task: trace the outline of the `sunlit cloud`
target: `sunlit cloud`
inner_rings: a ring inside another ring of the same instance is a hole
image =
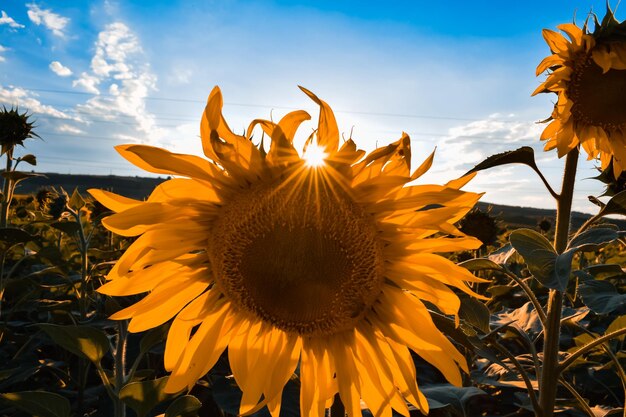
[[[135,120],[136,126],[137,137],[143,137],[145,141],[155,140],[162,135],[162,131],[157,128],[155,117],[146,110],[146,98],[150,92],[156,90],[156,77],[151,71],[145,60],[139,39],[125,23],[116,22],[107,25],[104,30],[99,33],[95,45],[95,51],[91,61],[90,71],[81,73],[80,77],[73,82],[73,87],[79,87],[91,93],[100,95],[89,99],[86,103],[76,106],[80,111],[112,121],[121,116],[128,117]],[[126,131],[124,134],[134,138],[135,134]],[[101,90],[107,91],[107,94],[100,94]]]
[[[62,133],[67,133],[75,135],[81,135],[85,133],[85,131],[81,129],[71,125],[62,123],[64,124],[58,124],[55,128],[56,131]]]
[[[61,37],[65,37],[65,29],[70,20],[69,18],[60,15],[53,12],[49,9],[42,9],[35,3],[26,4],[28,9],[27,14],[30,20],[37,25],[42,25],[51,31],[56,36]]]
[[[0,25],[7,25],[11,28],[15,29],[24,28],[25,26],[16,22],[14,19],[7,15],[7,13],[3,10],[1,11],[0,12]]]
[[[54,61],[50,63],[49,67],[53,72],[59,76],[63,77],[67,77],[73,74],[73,72],[67,67],[63,65],[58,61]]]
[[[6,88],[0,86],[0,103],[6,104],[12,106],[17,106],[28,109],[32,113],[51,116],[58,119],[81,121],[79,117],[69,114],[50,105],[44,104],[36,98],[36,93],[19,87],[12,87],[10,86]]]
[[[0,62],[4,62],[6,59],[5,57],[1,55],[4,52],[8,51],[10,49],[5,47],[1,45],[0,45]]]

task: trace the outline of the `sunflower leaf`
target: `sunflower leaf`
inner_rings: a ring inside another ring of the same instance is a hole
[[[543,285],[548,288],[557,289],[563,292],[567,287],[567,282],[569,278],[569,270],[564,269],[567,259],[563,259],[558,269],[556,264],[558,256],[551,243],[542,235],[530,229],[519,229],[512,232],[509,239],[511,244],[524,259],[531,274]]]
[[[607,281],[594,280],[580,283],[578,291],[582,299],[584,304],[597,314],[606,314],[610,313],[626,304],[626,294],[619,294],[614,285]]]
[[[77,211],[79,210],[86,205],[85,201],[82,197],[78,190],[78,188],[75,188],[68,203],[68,206],[73,209]]]
[[[178,398],[171,403],[168,407],[165,413],[165,417],[185,417],[195,415],[197,415],[196,411],[202,407],[202,403],[195,397],[191,395],[185,395]]]
[[[537,172],[539,172],[534,159],[534,152],[532,148],[527,146],[525,146],[512,151],[508,151],[490,156],[486,159],[464,174],[465,175],[471,174],[471,173],[499,166],[509,164],[518,163],[527,165]]]
[[[608,243],[618,239],[620,237],[620,233],[614,229],[609,227],[597,227],[585,231],[571,241],[568,246],[568,250],[585,251],[596,251]]]
[[[50,226],[67,234],[71,236],[78,232],[80,226],[76,223],[71,221],[57,221],[52,223],[51,222]]]
[[[84,326],[65,326],[49,324],[39,324],[39,327],[57,344],[67,350],[76,355],[85,357],[94,363],[98,363],[110,349],[110,345],[106,334],[100,330],[92,327]]]
[[[488,394],[484,391],[475,387],[457,387],[450,384],[434,384],[434,385],[423,387],[421,390],[430,404],[433,400],[440,404],[449,404],[456,410],[460,411],[460,415],[468,415],[466,411],[468,401],[472,398],[479,395],[486,395]]]
[[[464,295],[461,299],[461,303],[459,313],[460,318],[466,321],[473,326],[485,333],[489,333],[490,329],[489,323],[490,319],[490,311],[483,303],[476,299]]]
[[[491,270],[502,270],[503,268],[491,259],[483,258],[477,258],[475,259],[471,259],[460,263],[457,265],[464,267],[470,271]]]
[[[70,417],[71,408],[69,400],[57,394],[43,391],[24,391],[18,392],[0,394],[0,398],[14,406],[32,415],[43,417]]]
[[[574,255],[579,251],[588,252],[597,250],[620,237],[620,233],[612,228],[598,227],[583,232],[569,243],[568,248],[564,253],[558,255],[555,262],[554,272],[559,282],[567,283],[571,273],[571,267]]]
[[[37,162],[36,160],[36,156],[32,154],[27,154],[19,158],[20,161],[23,161],[31,165],[36,166]]]
[[[130,383],[121,388],[119,396],[122,401],[135,411],[138,417],[144,417],[158,404],[174,396],[163,391],[169,377],[166,376],[155,380],[150,380]]]

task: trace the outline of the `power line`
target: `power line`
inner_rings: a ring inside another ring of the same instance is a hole
[[[473,121],[483,121],[484,119],[458,117],[456,116],[443,116],[416,114],[404,114],[398,113],[376,112],[356,111],[335,109],[334,113],[340,113],[361,115],[393,117],[412,118],[438,120],[448,120],[472,122]],[[26,90],[56,94],[65,94],[98,97],[124,97],[135,98],[134,96],[125,94],[113,94],[103,93],[99,94],[69,90],[62,90],[37,88],[19,87]],[[246,107],[292,110],[299,110],[299,108],[286,106],[263,104],[224,102],[224,105]],[[201,100],[166,97],[151,96],[145,95],[142,99],[153,101],[199,103],[205,104],[206,102]],[[516,123],[520,122],[519,120],[499,119],[490,119],[488,120],[498,121],[506,123]]]

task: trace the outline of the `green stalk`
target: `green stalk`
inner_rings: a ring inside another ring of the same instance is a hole
[[[115,361],[114,368],[115,376],[115,391],[116,395],[114,399],[114,417],[125,417],[126,413],[126,408],[124,403],[120,398],[119,393],[124,385],[126,376],[125,373],[126,345],[127,341],[127,331],[128,321],[118,321],[118,339],[114,357]]]
[[[539,401],[541,414],[545,417],[553,417],[559,374],[559,364],[558,360],[560,333],[560,324],[562,316],[563,292],[552,289],[549,295],[547,314],[547,319],[544,329],[543,366],[540,381]],[[562,253],[567,246],[569,234],[571,210],[578,157],[579,153],[577,147],[567,154],[561,192],[557,201],[557,209],[556,230],[554,246],[557,253]]]
[[[12,184],[13,180],[5,176],[3,187],[3,192],[1,209],[0,216],[0,227],[3,228],[7,227],[9,209],[12,197],[11,192]],[[6,153],[6,168],[5,173],[8,174],[12,171],[13,149],[9,149]]]

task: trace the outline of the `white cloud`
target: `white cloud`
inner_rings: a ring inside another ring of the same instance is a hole
[[[81,121],[81,119],[54,108],[53,106],[42,104],[39,100],[35,98],[35,93],[20,87],[11,87],[5,88],[0,85],[0,103],[5,103],[8,105],[14,105],[26,109],[30,112],[37,114],[41,114],[51,116],[55,118],[68,120]]]
[[[25,26],[16,22],[13,18],[9,17],[5,11],[0,11],[1,15],[0,16],[0,25],[5,25],[5,24],[12,28],[16,29],[20,28],[24,28]]]
[[[131,118],[134,122],[136,133],[129,134],[126,119],[124,135],[131,137],[144,137],[143,141],[154,141],[163,135],[162,129],[157,128],[155,118],[146,108],[146,99],[149,93],[156,89],[156,77],[145,62],[139,39],[124,23],[116,22],[106,26],[104,30],[99,33],[95,46],[95,52],[91,61],[91,71],[82,73],[72,84],[95,94],[99,94],[99,89],[108,90],[108,94],[99,95],[90,99],[84,104],[78,106],[80,111],[103,118],[108,121],[113,121],[120,117]]]
[[[515,149],[522,146],[535,145],[543,127],[531,121],[517,121],[509,115],[505,116],[494,114],[483,120],[474,121],[460,126],[450,128],[447,136],[438,143],[443,154],[455,156],[445,161],[443,168],[440,164],[439,168],[465,171],[491,155],[502,152]]]
[[[0,54],[8,50],[10,49],[5,47],[1,45],[0,46]],[[4,62],[6,60],[1,54],[0,57],[0,62]]]
[[[100,81],[98,78],[84,71],[79,78],[72,82],[73,87],[79,87],[83,89],[87,92],[94,94],[98,94],[100,93],[97,87]]]
[[[76,134],[76,135],[85,133],[84,131],[74,126],[67,124],[60,124],[55,127],[56,131],[63,133]]]
[[[53,12],[49,9],[42,9],[34,3],[30,3],[26,5],[28,9],[27,13],[30,20],[37,25],[42,25],[51,31],[55,36],[64,37],[65,35],[64,30],[69,22],[70,19],[62,16]]]
[[[53,72],[59,76],[64,77],[70,76],[73,72],[67,67],[63,66],[59,61],[54,61],[50,63],[49,67]]]

